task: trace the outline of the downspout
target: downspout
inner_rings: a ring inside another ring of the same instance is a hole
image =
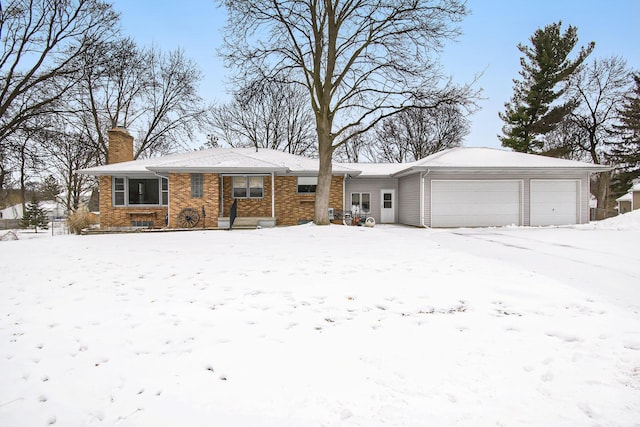
[[[271,202],[272,218],[275,218],[275,172],[271,172]]]
[[[346,181],[348,174],[345,173],[343,179],[342,187],[343,195],[342,205],[342,209],[343,213],[345,211],[346,203]]]
[[[224,189],[224,174],[220,173],[218,174],[219,180],[218,178],[219,184],[219,201],[218,218],[223,217],[224,217],[224,193],[223,195]]]
[[[425,187],[424,182],[424,178],[430,173],[430,169],[426,169],[428,170],[425,172],[421,172],[420,175],[420,226],[424,228],[428,228],[425,224],[425,212],[424,201],[425,203],[424,190]]]

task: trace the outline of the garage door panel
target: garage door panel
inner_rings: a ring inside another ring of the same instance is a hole
[[[488,227],[509,225],[513,224],[513,215],[493,215],[489,218],[484,218],[477,216],[471,218],[466,215],[449,215],[451,216],[444,217],[439,220],[437,225],[433,227]]]
[[[514,206],[511,204],[494,204],[490,206],[477,204],[475,205],[469,205],[465,208],[462,208],[465,212],[461,213],[461,205],[459,204],[445,204],[437,206],[437,213],[441,215],[446,215],[455,216],[453,215],[463,216],[468,215],[469,211],[471,211],[477,215],[510,215],[512,216],[521,214],[518,206]]]
[[[532,226],[576,224],[579,220],[578,216],[579,192],[579,181],[575,180],[532,180],[530,186],[531,222]]]
[[[432,181],[431,216],[431,227],[488,226],[495,226],[515,224],[521,224],[521,181],[510,180],[500,181],[474,181],[453,180],[449,181]]]

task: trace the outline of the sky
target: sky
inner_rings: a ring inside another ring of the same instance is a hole
[[[519,43],[528,44],[530,36],[539,28],[561,20],[564,28],[570,25],[578,27],[579,47],[595,41],[596,47],[590,58],[606,58],[615,55],[625,58],[630,69],[640,71],[640,0],[614,0],[606,2],[599,0],[468,0],[467,5],[471,12],[460,24],[462,35],[446,46],[440,57],[444,72],[460,84],[471,82],[480,75],[475,86],[482,89],[482,98],[478,104],[479,110],[471,116],[471,131],[462,145],[500,148],[498,137],[503,124],[498,115],[512,95],[513,80],[519,76],[521,52],[516,48]],[[204,75],[200,93],[208,101],[222,103],[229,99],[226,82],[232,71],[225,68],[216,52],[222,45],[222,35],[226,13],[212,0],[183,0],[179,2],[164,0],[113,0],[114,9],[121,13],[121,24],[124,34],[133,37],[139,44],[148,46],[152,44],[164,50],[184,49],[186,55],[198,63]]]

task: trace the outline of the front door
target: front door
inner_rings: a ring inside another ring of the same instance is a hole
[[[395,223],[395,189],[390,189],[384,190],[384,188],[381,192],[381,212],[380,223]]]

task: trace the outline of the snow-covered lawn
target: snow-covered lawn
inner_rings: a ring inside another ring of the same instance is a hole
[[[5,426],[367,426],[631,426],[640,424],[640,242],[640,213],[615,219],[623,225],[606,227],[606,223],[565,228],[507,228],[463,230],[429,230],[397,226],[355,227],[310,225],[246,231],[204,231],[84,236],[49,236],[0,242],[0,425]]]

